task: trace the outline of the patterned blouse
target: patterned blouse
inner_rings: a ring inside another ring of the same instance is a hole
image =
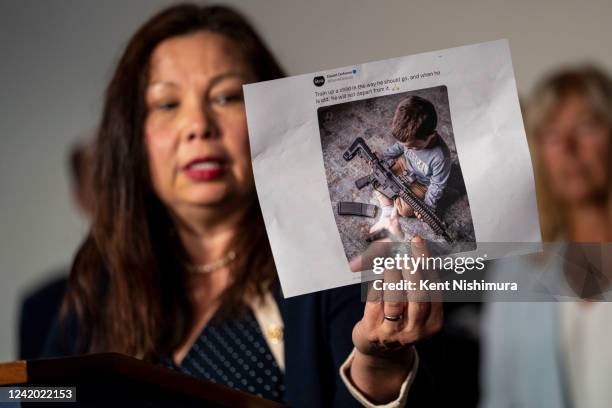
[[[271,352],[253,312],[250,310],[240,319],[225,319],[219,323],[212,323],[207,325],[179,365],[175,364],[171,358],[165,360],[164,365],[184,373],[216,383],[221,384],[271,400],[283,402],[285,387],[283,381],[284,375]]]

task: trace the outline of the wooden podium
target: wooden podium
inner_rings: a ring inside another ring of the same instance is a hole
[[[0,364],[0,386],[56,386],[76,387],[76,402],[22,403],[23,406],[45,407],[50,406],[83,407],[243,407],[280,408],[284,405],[207,381],[201,380],[164,367],[153,365],[131,357],[116,353],[104,353],[72,357],[10,362]]]

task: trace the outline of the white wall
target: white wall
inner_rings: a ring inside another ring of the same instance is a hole
[[[118,55],[131,33],[152,13],[171,1],[162,0],[98,1],[54,0],[0,1],[0,322],[0,361],[16,357],[16,319],[19,297],[24,291],[45,278],[50,270],[68,263],[85,229],[70,201],[65,166],[66,150],[71,142],[93,130],[97,123],[103,90]],[[567,1],[484,0],[480,1],[303,1],[236,0],[228,2],[249,15],[290,74],[295,74],[501,38],[509,38],[519,90],[525,93],[544,72],[561,64],[591,60],[612,71],[612,55],[610,51],[612,4],[609,0]]]

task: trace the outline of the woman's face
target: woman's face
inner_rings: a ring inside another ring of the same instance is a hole
[[[250,157],[245,110],[242,93],[242,85],[254,79],[251,70],[232,41],[219,34],[203,31],[192,34],[167,39],[158,45],[151,56],[148,88],[146,92],[147,114],[145,124],[145,137],[153,188],[161,200],[172,209],[177,210],[182,207],[223,207],[249,198],[255,191]]]
[[[612,130],[599,118],[590,107],[585,98],[579,95],[571,95],[562,100],[557,110],[539,132],[539,149],[542,162],[553,193],[567,205],[576,205],[607,197],[610,178],[610,138]]]

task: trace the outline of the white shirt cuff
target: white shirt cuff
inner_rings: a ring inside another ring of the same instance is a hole
[[[352,396],[365,407],[370,408],[397,408],[405,406],[409,391],[418,369],[419,362],[419,358],[415,348],[412,346],[414,356],[414,363],[407,377],[402,384],[398,397],[394,400],[382,405],[377,405],[368,400],[351,382],[349,378],[348,373],[354,357],[355,349],[350,354],[340,368],[339,373],[342,380]]]

